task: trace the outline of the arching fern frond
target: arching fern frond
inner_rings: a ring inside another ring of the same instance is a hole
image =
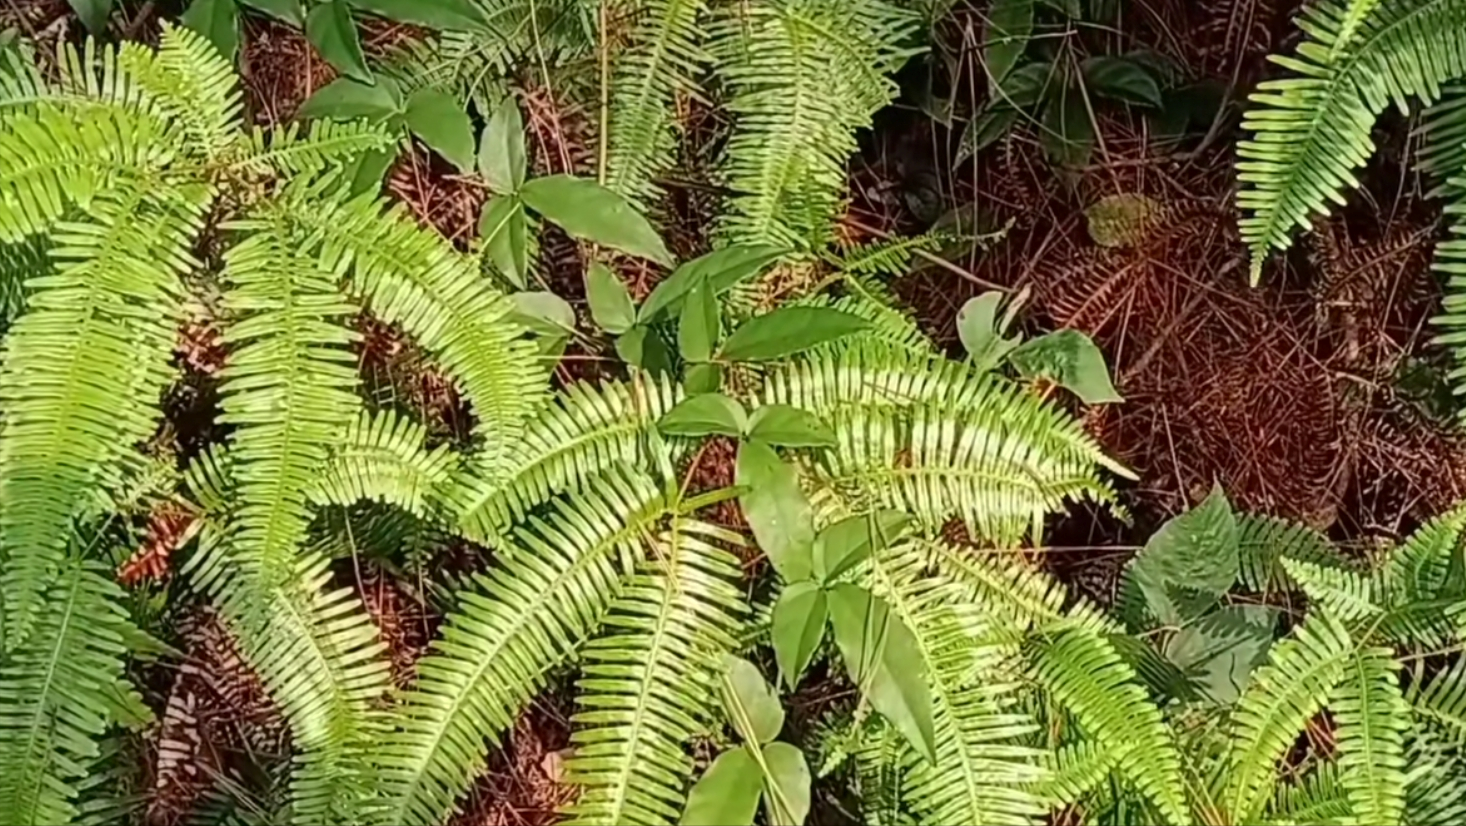
[[[1087,739],[1065,745],[1044,753],[1041,763],[1045,770],[1044,776],[1033,787],[1035,793],[1053,809],[1076,803],[1104,781],[1111,772],[1124,748],[1117,750],[1103,745],[1094,740]]]
[[[1466,766],[1459,753],[1448,743],[1428,732],[1416,729],[1408,734],[1407,751],[1407,763],[1409,767],[1403,823],[1422,826],[1446,826],[1460,822],[1466,815]]]
[[[1282,561],[1288,559],[1324,566],[1339,567],[1344,560],[1325,535],[1308,527],[1270,516],[1251,514],[1238,514],[1239,581],[1247,588],[1258,593],[1279,593],[1296,590],[1296,584],[1288,576]]]
[[[318,175],[335,166],[341,166],[359,154],[389,148],[398,141],[379,126],[362,121],[337,121],[329,119],[317,119],[306,125],[294,122],[268,130],[257,127],[249,134],[243,156],[233,164],[262,174],[271,173],[286,175]]]
[[[1268,809],[1267,824],[1317,824],[1321,826],[1345,826],[1349,824],[1367,822],[1355,819],[1353,806],[1349,799],[1348,792],[1340,782],[1338,765],[1333,762],[1323,762],[1318,765],[1299,782],[1280,785]]]
[[[1466,746],[1466,660],[1458,660],[1453,666],[1432,677],[1427,682],[1412,684],[1406,697],[1416,716],[1446,739],[1458,746]]]
[[[1369,648],[1354,652],[1346,666],[1344,676],[1332,695],[1330,709],[1335,719],[1340,783],[1345,789],[1359,823],[1380,824],[1399,824],[1405,808],[1406,774],[1403,737],[1410,724],[1409,709],[1402,696],[1399,681],[1399,665],[1390,649]]]
[[[171,121],[181,124],[186,141],[186,151],[196,157],[213,159],[237,141],[242,98],[234,68],[204,36],[187,27],[164,23],[157,52],[144,48],[122,48],[117,61],[131,84]]]
[[[373,500],[398,506],[420,517],[427,517],[438,509],[444,489],[460,459],[446,444],[430,450],[425,445],[428,433],[425,426],[390,410],[379,413],[363,413],[349,425],[327,464],[317,476],[307,496],[315,504],[345,506],[364,500]]]

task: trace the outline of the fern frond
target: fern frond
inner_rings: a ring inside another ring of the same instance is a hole
[[[261,174],[272,173],[289,176],[298,175],[317,175],[334,166],[340,166],[362,154],[392,147],[399,140],[379,126],[362,121],[339,121],[318,118],[307,125],[293,122],[268,131],[257,127],[250,132],[242,158],[232,162],[235,166]]]
[[[379,413],[363,413],[347,427],[341,442],[306,494],[313,504],[345,506],[364,500],[373,500],[395,505],[421,517],[426,517],[438,510],[440,497],[458,463],[458,457],[446,444],[430,450],[425,445],[428,433],[425,426],[390,410]]]
[[[1320,826],[1346,826],[1350,824],[1368,822],[1356,819],[1347,791],[1341,783],[1338,765],[1332,762],[1326,762],[1318,765],[1297,784],[1280,784],[1269,807],[1266,822],[1273,824],[1316,824]]]
[[[193,265],[188,252],[206,194],[198,190],[178,191],[164,187],[150,193],[134,193],[126,199],[105,196],[93,200],[85,222],[63,222],[52,235],[55,272],[30,281],[29,311],[7,333],[0,379],[0,559],[7,648],[19,643],[40,606],[40,596],[59,563],[72,532],[72,521],[89,503],[94,487],[132,446],[154,430],[161,390],[167,382],[178,307],[176,278]]]
[[[598,388],[578,383],[563,390],[530,422],[503,462],[473,457],[455,485],[458,526],[470,539],[496,546],[510,526],[535,507],[554,495],[575,489],[620,462],[639,465],[647,454],[648,434],[658,420],[680,399],[681,389],[667,381],[642,375],[627,383],[609,383]]]
[[[1340,566],[1344,561],[1327,537],[1312,528],[1270,516],[1253,514],[1238,514],[1239,581],[1249,590],[1260,593],[1280,593],[1296,590],[1296,584],[1288,576],[1282,563],[1285,558],[1321,566]]]
[[[915,356],[929,358],[936,355],[936,347],[908,313],[865,291],[857,282],[847,281],[852,291],[835,299],[825,294],[814,294],[787,302],[784,306],[812,306],[829,307],[867,320],[871,324],[868,328],[844,340],[822,343],[803,354],[806,359],[832,355],[867,342],[875,342],[880,346],[908,351]]]
[[[1416,826],[1444,826],[1461,822],[1466,816],[1466,767],[1457,751],[1431,734],[1417,729],[1410,733],[1407,745],[1407,761],[1411,771],[1407,780],[1404,822]]]
[[[1355,647],[1345,627],[1323,611],[1312,615],[1286,639],[1270,647],[1268,663],[1255,671],[1235,706],[1230,753],[1214,786],[1218,792],[1213,796],[1234,821],[1245,822],[1255,817],[1272,796],[1276,780],[1276,764],[1310,720],[1322,707],[1344,676]]]
[[[1122,627],[1097,608],[1081,599],[1071,599],[1063,585],[1050,574],[1033,569],[1017,555],[1000,551],[986,553],[938,540],[915,538],[910,540],[942,578],[961,584],[971,602],[982,605],[989,621],[1019,638],[1034,632],[1043,633],[1055,626],[1076,626],[1107,636],[1119,633]]]
[[[1347,664],[1344,677],[1332,694],[1330,708],[1335,720],[1340,784],[1346,789],[1355,815],[1361,824],[1399,824],[1405,808],[1406,770],[1403,739],[1410,722],[1409,709],[1402,696],[1399,681],[1399,665],[1390,649],[1368,648],[1353,653]]]
[[[668,509],[659,485],[650,478],[627,470],[613,470],[575,498],[558,501],[549,520],[531,518],[499,556],[500,564],[487,575],[475,576],[475,590],[464,592],[430,653],[418,663],[419,681],[395,711],[396,732],[387,738],[383,758],[385,810],[380,821],[389,824],[427,824],[439,822],[485,764],[484,740],[496,740],[544,684],[546,671],[569,655],[572,649],[594,629],[621,591],[620,580],[645,554],[643,535],[655,528]]]
[[[132,85],[171,121],[182,125],[186,151],[198,158],[213,159],[238,141],[242,99],[234,68],[204,36],[191,29],[165,22],[157,51],[141,48],[123,48],[118,54],[118,63]]]
[[[841,272],[865,279],[894,279],[908,274],[913,256],[918,252],[934,252],[953,239],[947,234],[936,230],[887,240],[872,241],[846,250],[833,262]]]
[[[1460,659],[1451,667],[1437,674],[1427,682],[1413,684],[1406,696],[1416,716],[1457,747],[1466,746],[1466,659]]]
[[[1402,545],[1392,550],[1382,574],[1387,587],[1402,600],[1425,600],[1454,597],[1466,597],[1466,572],[1460,569],[1463,559],[1463,534],[1466,530],[1466,507],[1459,507],[1434,518],[1413,532]],[[1463,578],[1461,582],[1449,582],[1454,564],[1457,569],[1454,574]]]
[[[1291,578],[1297,582],[1308,597],[1311,605],[1326,611],[1343,622],[1354,624],[1383,616],[1388,609],[1390,598],[1379,578],[1369,573],[1360,573],[1341,568],[1333,568],[1285,559],[1284,567]]]
[[[1431,197],[1445,197],[1453,199],[1461,193],[1460,187],[1451,187],[1448,181],[1466,171],[1466,86],[1453,85],[1443,88],[1440,102],[1427,108],[1421,115],[1421,123],[1416,132],[1420,139],[1420,148],[1416,155],[1416,169],[1432,178],[1437,185],[1428,193]]]
[[[566,779],[581,788],[578,800],[566,809],[571,824],[674,824],[680,816],[695,765],[685,750],[694,735],[710,730],[716,715],[719,680],[726,656],[736,650],[737,627],[747,609],[735,583],[739,576],[738,558],[708,540],[741,542],[735,533],[676,516],[668,528],[651,541],[651,560],[629,579],[603,621],[611,633],[595,639],[581,649],[580,710],[572,717],[574,754],[566,763]]]
[[[1117,754],[1116,772],[1153,802],[1166,822],[1181,823],[1191,822],[1178,751],[1157,707],[1150,701],[1136,679],[1136,675],[1104,637],[1087,628],[1062,627],[1050,637],[1035,643],[1034,675],[1045,691],[1070,713],[1088,736]]]
[[[915,822],[904,808],[902,775],[905,760],[910,750],[909,744],[897,729],[882,717],[872,715],[861,722],[856,742],[851,750],[855,768],[855,788],[860,801],[863,820],[870,826],[909,826]]]
[[[50,274],[53,268],[52,263],[47,253],[48,245],[40,238],[32,238],[18,243],[0,243],[0,335],[9,329],[10,323],[24,311],[26,304],[25,282],[32,277]]]
[[[0,658],[0,809],[7,823],[41,826],[69,822],[78,814],[75,803],[80,782],[98,752],[97,739],[110,722],[106,711],[112,704],[107,698],[123,675],[124,638],[130,623],[118,603],[123,596],[105,566],[96,562],[65,561],[43,596],[44,605],[24,641]]]
[[[1047,802],[1051,808],[1070,806],[1086,796],[1109,776],[1124,748],[1116,749],[1107,747],[1094,740],[1087,739],[1064,745],[1043,754],[1042,764],[1045,770],[1044,777],[1034,785],[1034,793]]]
[[[1359,185],[1353,171],[1362,166],[1374,149],[1369,133],[1376,117],[1392,100],[1403,109],[1409,97],[1418,95],[1428,102],[1440,96],[1441,83],[1466,74],[1465,4],[1460,0],[1314,0],[1305,6],[1296,21],[1306,36],[1295,57],[1273,57],[1298,76],[1261,83],[1242,125],[1255,136],[1239,144],[1238,176],[1244,185],[1237,204],[1249,213],[1240,223],[1243,238],[1252,250],[1252,281],[1257,282],[1265,258],[1272,249],[1288,248],[1292,229],[1327,211],[1330,201],[1342,203],[1341,190]]]
[[[674,114],[678,96],[696,92],[696,77],[709,59],[700,46],[704,35],[700,19],[707,11],[705,0],[649,0],[639,9],[640,18],[631,34],[631,42],[618,58],[615,77],[612,83],[609,130],[609,140],[605,174],[605,184],[642,207],[659,193],[654,178],[674,165],[676,142]]]

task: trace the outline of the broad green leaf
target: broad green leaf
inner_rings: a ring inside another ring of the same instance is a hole
[[[1254,669],[1266,660],[1276,626],[1276,609],[1258,605],[1226,605],[1183,627],[1166,642],[1164,655],[1183,671],[1202,694],[1217,704],[1228,705],[1237,699]]]
[[[1009,352],[1019,345],[1022,336],[1006,337],[998,314],[1004,297],[1001,293],[993,291],[984,293],[967,301],[958,313],[957,322],[959,338],[979,371],[986,371],[995,368]]]
[[[528,247],[528,223],[522,206],[515,196],[497,196],[487,201],[483,207],[479,224],[479,232],[483,248],[491,263],[510,283],[519,288],[526,286],[528,271],[527,253]]]
[[[780,673],[785,683],[791,690],[795,688],[822,640],[827,618],[826,596],[822,587],[812,581],[792,582],[784,588],[772,611],[771,624],[771,639]]]
[[[374,84],[363,83],[348,77],[340,77],[318,90],[302,104],[297,113],[297,117],[302,120],[325,118],[340,120],[352,120],[364,118],[374,122],[384,121],[404,111],[400,89],[394,81],[386,77],[378,78]]]
[[[639,324],[616,339],[616,351],[623,361],[654,375],[661,375],[671,372],[671,353],[661,336],[648,327]]]
[[[960,164],[1008,133],[1017,121],[1019,116],[1019,110],[1005,105],[999,105],[986,108],[970,120],[964,128],[954,160],[955,164]]]
[[[1078,330],[1067,329],[1050,333],[1025,343],[1013,350],[1009,356],[1011,362],[1025,378],[1044,378],[1054,381],[1072,392],[1088,405],[1123,401],[1112,385],[1103,355],[1089,337]]]
[[[778,359],[801,352],[822,343],[833,341],[864,330],[870,326],[870,322],[858,316],[831,308],[794,306],[781,308],[749,320],[736,329],[724,343],[720,354],[728,361],[766,361]]]
[[[828,526],[816,538],[814,550],[815,570],[821,581],[829,583],[873,553],[886,547],[903,533],[913,520],[908,515],[895,510],[881,510],[870,513],[854,515]]]
[[[721,684],[722,699],[726,713],[735,730],[748,744],[756,746],[770,742],[777,737],[784,724],[785,713],[778,695],[763,677],[757,667],[745,659],[728,656]]]
[[[625,285],[611,269],[596,260],[590,264],[585,277],[587,299],[593,320],[606,332],[617,335],[625,333],[636,323],[636,309],[628,290]]]
[[[305,14],[300,0],[240,0],[244,5],[255,9],[298,28],[303,26]]]
[[[828,590],[828,605],[835,638],[851,680],[858,686],[873,708],[893,724],[920,754],[934,762],[935,742],[932,706],[924,665],[912,632],[892,613],[882,599],[855,585],[842,583]]]
[[[507,94],[489,118],[481,137],[478,155],[479,171],[494,193],[516,193],[525,181],[527,162],[523,121],[516,98]]]
[[[705,362],[710,360],[722,332],[720,308],[716,296],[706,279],[702,279],[692,289],[684,302],[678,329],[679,351],[684,359],[693,362]]]
[[[1091,93],[1126,102],[1147,105],[1159,108],[1162,104],[1162,94],[1156,78],[1147,70],[1137,63],[1123,57],[1108,55],[1097,55],[1084,60],[1080,68],[1082,79]]]
[[[489,22],[481,6],[473,0],[348,0],[352,5],[361,10],[396,21],[442,30],[480,31],[487,29]]]
[[[765,799],[769,802],[769,826],[802,826],[809,812],[811,800],[811,774],[803,753],[796,747],[788,743],[774,742],[763,747],[762,754],[767,773],[764,778]]]
[[[1058,89],[1049,97],[1041,123],[1041,142],[1046,156],[1051,163],[1068,168],[1083,167],[1089,163],[1094,141],[1094,124],[1082,92],[1072,89]]]
[[[1131,563],[1126,576],[1126,588],[1139,590],[1153,615],[1165,625],[1179,625],[1186,619],[1176,592],[1193,592],[1212,600],[1228,591],[1236,581],[1239,568],[1239,537],[1236,517],[1223,491],[1218,485],[1200,505],[1168,521],[1150,539]]]
[[[740,282],[760,272],[786,252],[781,248],[763,245],[726,247],[683,263],[657,285],[641,307],[641,320],[654,321],[659,313],[676,314],[684,297],[703,277],[712,285],[714,294],[718,295]]]
[[[180,19],[181,23],[206,38],[227,61],[234,63],[240,40],[239,10],[234,0],[193,0]],[[98,33],[104,28],[112,4],[111,0],[71,0],[92,33]],[[101,28],[94,27],[87,14],[82,14],[79,4],[89,6],[100,11]]]
[[[461,172],[469,172],[474,166],[474,142],[472,125],[462,104],[448,93],[429,87],[423,87],[414,92],[408,100],[405,118],[406,126],[428,146],[449,161]]]
[[[1036,62],[1025,64],[1011,71],[993,96],[992,107],[1001,106],[1021,110],[1032,106],[1049,97],[1060,88],[1061,80],[1053,64],[1046,62]]]
[[[345,0],[327,0],[311,8],[307,16],[305,29],[308,39],[324,59],[344,75],[370,84],[375,79],[367,65],[358,34],[350,9]]]
[[[771,404],[760,407],[751,415],[749,431],[750,437],[775,445],[791,447],[833,447],[837,444],[835,433],[818,417],[802,409],[782,404]]]
[[[685,367],[684,380],[684,387],[689,394],[698,394],[718,391],[721,387],[722,379],[722,366],[714,362],[689,364]]]
[[[530,180],[521,187],[521,197],[528,206],[559,226],[572,236],[668,266],[673,265],[673,259],[654,228],[625,198],[591,180],[565,175],[554,175]]]
[[[715,434],[739,437],[746,427],[746,413],[739,402],[719,393],[705,393],[684,399],[664,415],[658,422],[658,429],[665,435],[695,437]]]
[[[69,0],[70,6],[93,36],[100,36],[105,32],[113,7],[113,0]],[[193,7],[206,4],[215,5],[226,3],[232,6],[233,0],[196,0],[184,16],[185,25],[203,34],[218,46],[207,29],[196,28],[187,18],[193,13]],[[233,50],[226,52],[221,49],[226,58],[233,60]]]
[[[567,336],[575,330],[575,312],[566,301],[553,293],[542,291],[533,292],[519,292],[511,295],[515,308],[514,319],[524,327],[537,335],[556,337]]]
[[[990,89],[997,88],[1026,50],[1033,27],[1033,0],[994,0],[988,12],[983,54]]]
[[[786,583],[809,579],[813,568],[812,553],[815,534],[811,505],[800,487],[794,467],[782,461],[774,449],[764,442],[752,441],[741,444],[738,452],[735,483],[745,490],[739,497],[741,509],[760,547]]]
[[[762,776],[759,765],[747,748],[739,747],[727,751],[718,756],[689,792],[687,804],[680,821],[681,826],[750,826],[753,822],[762,790]]]
[[[396,146],[391,148],[374,150],[362,153],[343,168],[350,183],[349,190],[351,198],[369,192],[376,193],[380,191],[385,173],[397,155]]]

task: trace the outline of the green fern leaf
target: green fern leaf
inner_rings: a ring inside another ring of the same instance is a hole
[[[1267,822],[1273,824],[1317,824],[1321,826],[1348,826],[1352,824],[1366,822],[1357,820],[1346,789],[1341,784],[1338,764],[1327,762],[1319,765],[1298,783],[1280,785],[1269,807]]]
[[[1368,648],[1354,653],[1347,665],[1344,677],[1332,694],[1330,708],[1335,718],[1340,784],[1345,788],[1359,823],[1378,824],[1400,823],[1405,807],[1406,777],[1403,738],[1410,721],[1409,709],[1401,693],[1399,682],[1399,665],[1390,649]]]
[[[1297,590],[1297,586],[1288,576],[1282,561],[1288,559],[1324,566],[1338,567],[1343,560],[1326,536],[1308,527],[1265,515],[1238,514],[1239,581],[1247,588],[1258,593],[1280,593]]]
[[[420,517],[427,517],[438,511],[440,499],[459,458],[445,445],[430,450],[425,447],[427,432],[424,426],[394,412],[364,413],[345,430],[342,441],[306,494],[313,504],[347,506],[363,500],[372,500],[395,505]]]

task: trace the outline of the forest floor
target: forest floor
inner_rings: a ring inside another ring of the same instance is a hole
[[[992,242],[920,267],[894,285],[929,334],[956,352],[956,311],[990,284],[1028,296],[1024,323],[1035,329],[1079,328],[1101,344],[1123,403],[1089,409],[1085,422],[1105,448],[1139,476],[1122,492],[1129,519],[1082,507],[1052,526],[1052,546],[1036,550],[1048,566],[1082,593],[1109,603],[1122,565],[1154,527],[1220,484],[1238,507],[1297,519],[1359,546],[1400,536],[1466,495],[1466,446],[1439,403],[1440,352],[1429,344],[1429,321],[1441,297],[1427,263],[1441,213],[1410,166],[1409,124],[1397,117],[1376,131],[1381,146],[1349,206],[1268,266],[1261,288],[1248,286],[1246,251],[1236,237],[1234,150],[1240,104],[1266,70],[1266,54],[1291,45],[1294,2],[1259,0],[1134,0],[1119,27],[1105,35],[1112,54],[1144,48],[1169,58],[1190,78],[1209,78],[1224,86],[1229,104],[1202,138],[1169,147],[1154,140],[1146,120],[1126,109],[1100,111],[1093,160],[1081,169],[1056,172],[1044,160],[1035,130],[1022,124],[971,160],[958,161],[961,122],[945,126],[920,104],[927,64],[915,59],[901,77],[906,94],[878,118],[852,165],[848,235],[859,238],[922,231],[937,217],[999,230]],[[459,819],[462,824],[547,824],[569,791],[556,781],[569,732],[567,705],[552,691],[516,727]],[[259,124],[284,123],[334,72],[292,28],[250,20],[241,59],[249,117]],[[484,192],[420,149],[404,154],[388,175],[387,190],[420,218],[465,247],[474,235]],[[523,90],[537,171],[586,171],[593,161],[593,119],[531,84]],[[424,647],[433,618],[388,577],[380,577],[363,590],[405,673]],[[12,25],[43,42],[77,34],[66,0],[0,0],[0,30]],[[1149,217],[1122,246],[1101,246],[1091,235],[1086,209],[1114,195],[1145,196]],[[941,31],[953,76],[981,78],[982,14],[955,12]],[[574,245],[552,235],[541,240],[562,295],[583,311],[581,263]],[[674,250],[689,252],[710,198],[693,190],[672,193],[679,220],[667,231]],[[149,41],[171,4],[127,3],[130,36]],[[421,369],[413,392],[451,418],[456,400]],[[369,331],[364,360],[379,347],[383,370],[401,368],[403,348]],[[368,49],[379,51],[416,32],[401,26],[378,26],[366,33]],[[944,92],[970,112],[985,94],[969,81]],[[649,291],[656,273],[631,273],[635,293]]]

